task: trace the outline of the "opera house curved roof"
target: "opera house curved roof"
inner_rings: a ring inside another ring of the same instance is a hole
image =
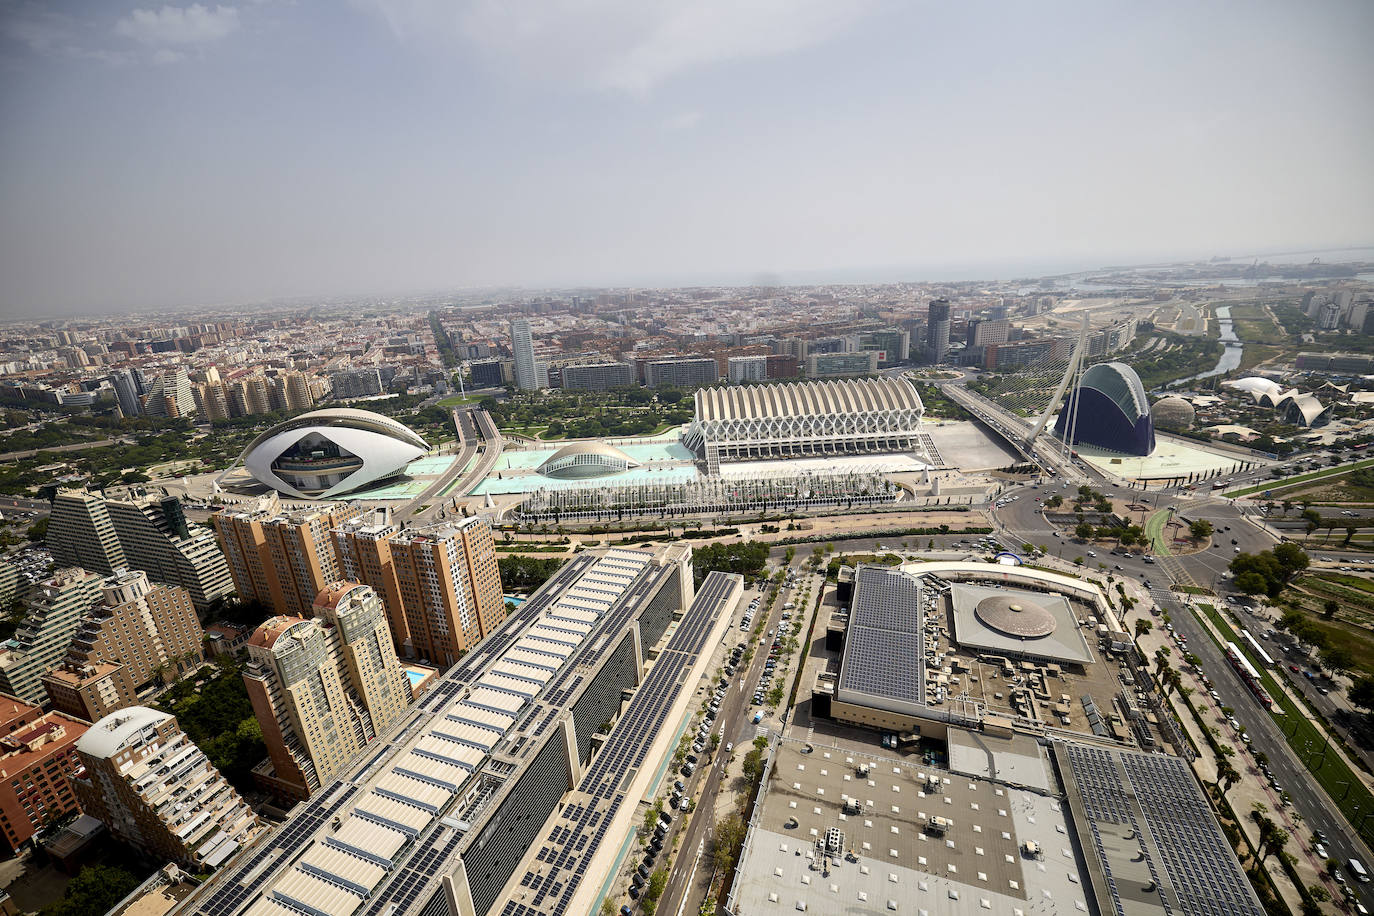
[[[372,412],[348,408],[333,408],[308,412],[277,425],[256,437],[239,458],[254,479],[280,492],[300,498],[327,498],[345,494],[399,472],[410,462],[429,450],[423,438],[396,420]]]

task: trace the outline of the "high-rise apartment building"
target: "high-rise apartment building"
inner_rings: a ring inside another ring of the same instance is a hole
[[[123,550],[102,498],[84,490],[59,490],[53,500],[45,542],[57,566],[79,567],[103,575],[112,575],[114,571],[127,565]]]
[[[729,357],[728,362],[728,378],[731,383],[762,381],[768,379],[768,355],[752,355],[751,356]]]
[[[60,712],[44,713],[39,707],[12,696],[0,695],[0,829],[11,852],[16,852],[48,823],[79,811],[78,802],[69,780],[81,770],[74,746],[89,726]]]
[[[230,415],[229,399],[224,385],[219,381],[197,384],[193,390],[196,400],[198,412],[206,419],[212,421],[229,419]]]
[[[29,594],[27,614],[12,639],[0,645],[0,692],[11,694],[31,703],[42,704],[47,698],[40,679],[59,664],[83,616],[101,600],[101,575],[81,569],[60,569],[53,577],[38,584]]]
[[[615,388],[632,386],[636,383],[634,366],[623,362],[607,362],[603,363],[577,364],[562,366],[562,388],[570,390],[582,390],[603,391]]]
[[[380,395],[384,390],[384,384],[379,369],[369,369],[347,370],[332,373],[330,377],[332,397],[336,399],[347,399]]]
[[[55,496],[46,539],[55,563],[64,566],[79,566],[108,575],[125,566],[146,572],[153,581],[177,585],[187,590],[199,611],[233,592],[233,582],[227,564],[212,532],[199,527],[190,529],[178,499],[135,494],[125,499],[102,498],[81,490],[62,490]]]
[[[144,411],[148,416],[174,418],[194,415],[196,408],[194,396],[189,378],[185,369],[180,367],[161,375],[150,385],[144,398]]]
[[[684,387],[694,387],[714,384],[720,380],[719,365],[713,357],[680,357],[649,361],[645,366],[645,384],[649,387],[669,386]]]
[[[535,358],[531,329],[528,319],[518,318],[511,321],[512,348],[514,353],[516,384],[521,390],[535,390],[548,387],[548,378],[547,365]]]
[[[41,681],[54,709],[94,722],[113,712],[136,704],[139,692],[157,682],[196,669],[204,661],[203,631],[188,592],[181,587],[152,583],[142,571],[124,571],[101,582],[102,601],[87,612],[79,622],[60,667],[44,675]]]
[[[389,510],[383,508],[345,520],[331,532],[339,560],[342,578],[371,586],[383,602],[397,655],[413,657],[417,654],[410,640],[409,628],[391,553],[391,538],[399,532],[399,527],[391,522]]]
[[[104,822],[114,837],[159,860],[170,860],[196,873],[217,867],[251,840],[261,825],[246,804],[197,746],[181,730],[172,715],[136,705],[100,719],[75,742],[76,752],[86,773],[71,781],[83,811]]]
[[[339,504],[326,508],[280,513],[278,497],[274,494],[250,510],[222,510],[211,518],[238,594],[242,600],[258,600],[278,615],[307,617],[319,592],[342,575],[330,530],[362,512],[359,508]]]
[[[944,362],[948,355],[950,342],[951,305],[947,299],[942,298],[930,301],[927,322],[927,333],[926,348],[928,360],[938,363]]]
[[[380,598],[369,586],[343,581],[334,583],[321,592],[313,608],[314,620],[280,615],[262,624],[247,643],[251,661],[243,676],[269,752],[271,772],[259,773],[265,783],[291,798],[305,798],[326,783],[358,753],[397,720],[410,701],[407,676],[397,660]]]
[[[401,530],[382,511],[353,519],[333,531],[344,577],[369,584],[383,599],[398,651],[447,668],[505,618],[504,602],[491,527],[481,516],[424,528]]]
[[[136,417],[143,413],[142,397],[147,391],[141,371],[135,368],[121,368],[111,371],[110,380],[116,394],[117,402],[125,417]]]
[[[390,538],[392,560],[413,651],[420,657],[445,668],[455,663],[464,653],[502,623],[506,615],[491,526],[484,519],[474,516],[452,524],[444,523],[427,528],[407,529]]]

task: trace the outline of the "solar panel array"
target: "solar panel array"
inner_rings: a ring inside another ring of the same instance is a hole
[[[914,576],[883,567],[862,565],[856,570],[853,601],[837,689],[891,698],[915,704],[924,704],[924,651],[922,631],[923,612],[919,583]]]
[[[737,576],[715,572],[708,575],[668,644],[639,688],[600,753],[596,756],[577,787],[577,801],[568,804],[553,823],[531,869],[521,877],[520,886],[530,891],[529,903],[508,901],[501,911],[502,916],[555,916],[568,913],[571,902],[619,809],[628,802],[624,792],[664,724],[684,685],[684,676],[696,662],[718,616],[727,610],[739,580]]]
[[[1108,882],[1108,889],[1119,916],[1125,915],[1119,888],[1102,835],[1106,825],[1129,825],[1139,844],[1165,914],[1181,913],[1190,916],[1260,916],[1264,912],[1186,763],[1176,757],[1106,749],[1076,744],[1059,744],[1066,755],[1094,841],[1094,851]],[[1162,863],[1167,883],[1157,870]]]
[[[597,636],[618,634],[633,616],[641,598],[663,580],[662,570],[652,570],[647,551],[611,550],[603,556],[585,555],[566,564],[541,590],[439,680],[403,724],[384,738],[386,746],[350,772],[351,776],[302,805],[274,836],[213,881],[194,911],[202,916],[232,916],[246,909],[249,916],[352,916],[366,902],[365,914],[416,910],[433,894],[430,885],[451,866],[469,826],[444,815],[460,806],[471,815],[495,790],[491,751],[508,736],[526,708],[533,716],[547,706],[539,731],[555,719],[582,679],[578,670],[614,644]],[[484,783],[469,782],[483,772]]]

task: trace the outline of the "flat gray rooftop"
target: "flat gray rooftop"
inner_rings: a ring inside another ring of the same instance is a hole
[[[736,912],[755,914],[807,911],[820,913],[1003,914],[1080,914],[1089,912],[1084,874],[1059,798],[901,760],[819,745],[807,754],[805,743],[785,740],[777,746],[773,773],[743,856],[735,891]],[[831,856],[816,845],[833,829],[843,832],[841,851]],[[845,796],[859,801],[862,811],[845,813]],[[1040,847],[1035,857],[1022,852],[1026,840]],[[930,826],[935,816],[946,819],[943,831]],[[860,764],[870,765],[866,777],[858,774]]]
[[[1091,664],[1095,659],[1079,625],[1073,606],[1061,595],[1000,587],[954,584],[950,588],[954,622],[954,639],[961,647],[978,649],[997,654],[1034,657],[1083,665]],[[1029,607],[1041,608],[1053,618],[1054,631],[1036,638],[1018,638],[988,626],[979,615],[977,609],[984,600],[999,597],[1019,599]]]

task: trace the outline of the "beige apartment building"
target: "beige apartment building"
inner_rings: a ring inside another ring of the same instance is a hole
[[[313,620],[283,615],[268,620],[256,630],[247,645],[251,661],[243,677],[269,753],[268,765],[256,770],[258,779],[278,794],[301,800],[322,786],[399,718],[411,699],[407,677],[395,653],[381,600],[369,586],[342,580],[322,590],[312,608]]]
[[[279,616],[308,617],[316,597],[328,584],[346,576],[340,566],[331,529],[358,515],[362,509],[343,505],[285,513],[279,511],[279,500],[274,493],[249,510],[220,510],[212,519],[235,586],[242,600],[258,600]]]
[[[188,591],[179,587],[152,583],[144,572],[123,570],[101,582],[102,600],[81,618],[60,667],[44,675],[41,681],[54,709],[92,723],[119,709],[137,704],[139,692],[159,681],[169,681],[203,663],[203,631]]]
[[[251,840],[261,827],[256,817],[200,749],[180,729],[172,715],[136,705],[105,717],[86,730],[76,742],[76,752],[86,772],[71,782],[83,811],[102,821],[118,840],[128,843],[154,859],[173,861],[194,872],[207,871],[220,865]]]
[[[504,620],[505,609],[492,532],[488,523],[477,516],[459,522],[403,531],[390,539],[393,564],[412,647],[417,656],[441,667],[449,667]]]
[[[389,522],[383,511],[355,518],[335,529],[333,533],[344,576],[370,585],[383,598],[399,651],[447,668],[505,619],[505,608],[491,527],[483,517],[472,517],[455,522],[402,530]]]

